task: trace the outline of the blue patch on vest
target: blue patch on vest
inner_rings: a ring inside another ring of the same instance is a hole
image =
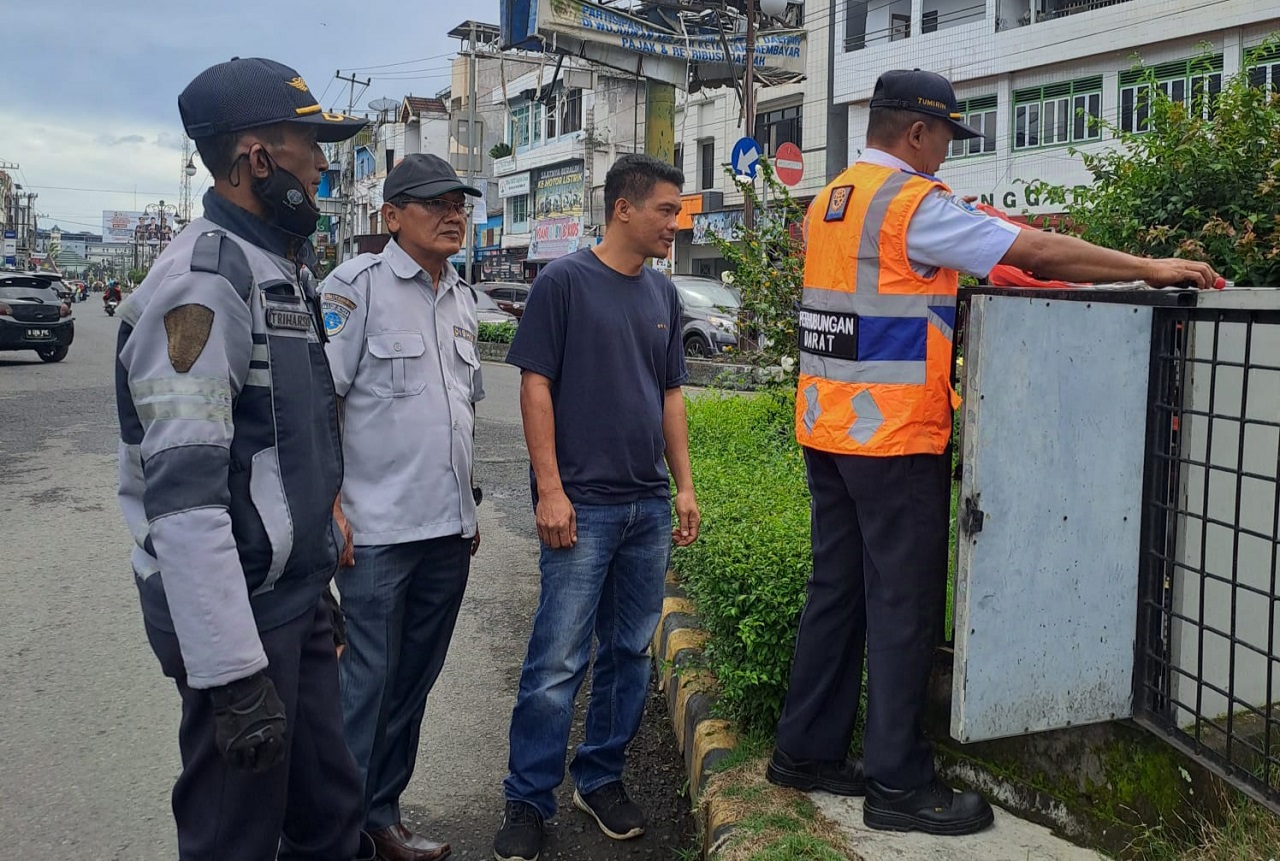
[[[918,317],[876,317],[860,316],[858,332],[858,361],[881,361],[922,362],[926,360],[928,324],[926,319]]]
[[[930,305],[927,309],[936,315],[950,327],[954,330],[956,319],[956,305],[934,306]]]

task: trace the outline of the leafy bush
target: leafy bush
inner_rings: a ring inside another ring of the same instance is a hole
[[[517,327],[516,323],[489,323],[481,322],[478,326],[478,341],[505,344],[511,343],[515,335]]]
[[[798,618],[805,600],[805,584],[811,569],[809,499],[801,452],[793,437],[794,393],[777,391],[755,396],[709,395],[689,403],[689,427],[692,467],[703,519],[700,538],[692,547],[677,550],[673,562],[711,637],[704,656],[722,686],[718,706],[745,730],[773,732],[785,695]]]
[[[759,365],[783,368],[785,379],[794,384],[798,354],[798,307],[802,294],[804,261],[802,249],[791,233],[791,226],[804,220],[804,208],[791,197],[786,187],[778,180],[768,159],[760,159],[760,170],[768,197],[768,206],[753,184],[743,185],[744,193],[753,200],[758,216],[753,229],[735,228],[726,236],[710,234],[711,241],[733,270],[733,286],[741,292],[743,315],[750,320],[746,325],[758,342],[760,350],[742,357]]]
[[[1148,70],[1145,83],[1151,95],[1149,131],[1130,134],[1105,121],[1098,124],[1116,137],[1119,145],[1100,153],[1078,153],[1095,180],[1092,186],[1072,189],[1041,183],[1031,185],[1046,203],[1064,204],[1067,215],[1082,237],[1097,244],[1137,254],[1159,257],[1179,257],[1207,261],[1237,284],[1266,286],[1280,283],[1280,96],[1250,83],[1249,61],[1243,71],[1225,82],[1215,101],[1207,105],[1205,95],[1199,93],[1188,107],[1160,92],[1153,70]],[[1274,38],[1258,50],[1278,45]]]

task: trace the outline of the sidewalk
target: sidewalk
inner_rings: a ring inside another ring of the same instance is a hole
[[[839,827],[854,853],[866,861],[1105,861],[1105,856],[1073,845],[1053,835],[1048,829],[1021,819],[997,807],[995,825],[980,834],[967,837],[934,837],[915,833],[905,834],[872,830],[863,825],[862,798],[840,798],[820,791],[809,795],[820,812]]]

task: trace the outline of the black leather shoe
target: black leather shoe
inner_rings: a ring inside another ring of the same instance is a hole
[[[799,789],[805,791],[820,790],[843,796],[862,796],[867,791],[861,761],[849,760],[834,761],[812,760],[795,760],[780,749],[775,748],[766,770],[766,776],[769,782],[776,785]]]
[[[867,782],[866,799],[864,806],[864,822],[867,827],[887,831],[917,831],[938,836],[956,836],[976,833],[992,825],[995,817],[991,806],[979,793],[970,791],[957,792],[935,777],[931,783],[918,789],[906,791],[891,790],[873,779]]]

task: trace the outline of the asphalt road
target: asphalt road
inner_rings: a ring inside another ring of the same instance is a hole
[[[45,365],[32,353],[0,353],[0,715],[0,854],[11,858],[172,859],[177,855],[167,796],[180,767],[176,739],[178,699],[147,647],[128,561],[130,542],[115,502],[117,429],[111,380],[116,324],[93,298],[76,306],[77,337],[65,362]],[[428,704],[417,773],[403,801],[407,823],[451,842],[457,859],[489,859],[492,837],[501,819],[508,723],[538,592],[537,546],[527,488],[527,460],[520,431],[516,374],[509,367],[486,364],[487,399],[479,409],[477,473],[486,494],[481,510],[482,541],[448,660]],[[671,858],[694,840],[682,769],[661,701],[652,696],[644,727],[632,748],[628,783],[651,816],[647,835],[621,845],[605,838],[570,802],[571,788],[563,787],[544,858],[583,861]]]

